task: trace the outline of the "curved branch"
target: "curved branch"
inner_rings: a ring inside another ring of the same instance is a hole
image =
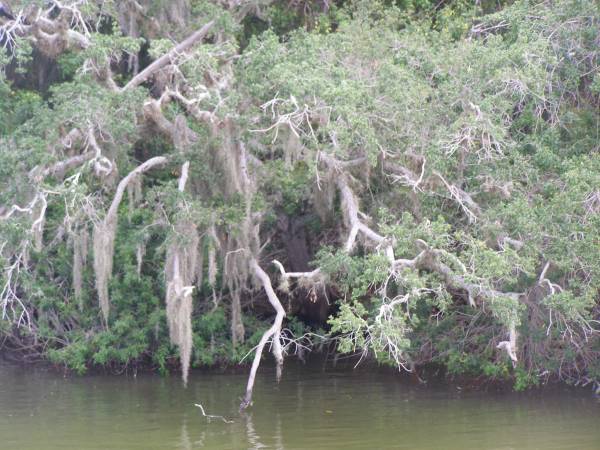
[[[456,274],[445,264],[438,259],[442,251],[431,249],[424,241],[419,240],[420,247],[424,248],[413,260],[401,259],[395,260],[392,266],[392,270],[404,267],[409,267],[421,270],[427,270],[441,275],[447,287],[454,289],[465,291],[467,293],[469,303],[472,307],[476,307],[475,298],[480,297],[490,299],[502,297],[510,298],[514,300],[519,300],[525,295],[524,293],[504,292],[472,283],[467,282],[462,276]],[[509,330],[510,340],[498,343],[497,349],[505,349],[514,365],[517,361],[516,351],[518,335],[515,324],[513,322],[508,326]]]
[[[319,268],[309,272],[286,272],[281,262],[277,260],[272,260],[273,264],[276,265],[284,279],[295,278],[313,278],[321,273],[321,269]]]
[[[260,362],[264,348],[268,341],[272,338],[272,351],[276,360],[277,366],[277,379],[280,379],[283,362],[283,352],[280,340],[281,327],[285,316],[285,311],[278,298],[273,288],[269,277],[253,257],[250,262],[251,268],[262,284],[270,303],[276,311],[276,316],[271,327],[262,336],[257,347],[249,376],[245,395],[240,405],[240,412],[252,404],[252,395],[255,378]]]
[[[65,160],[59,161],[44,169],[38,173],[36,169],[31,170],[29,174],[30,179],[37,181],[40,181],[50,175],[56,176],[61,179],[67,171],[71,169],[79,166],[90,160],[95,156],[95,152],[90,151],[88,152],[74,156]]]
[[[147,171],[157,166],[165,164],[168,160],[168,158],[163,156],[157,156],[159,157],[154,157],[146,161],[133,170],[125,177],[119,183],[112,202],[104,221],[113,220],[117,217],[117,211],[127,186],[131,182],[134,177]]]
[[[196,142],[198,139],[198,134],[188,127],[184,117],[179,115],[173,123],[166,118],[162,112],[163,103],[168,103],[171,99],[171,92],[167,90],[163,94],[158,100],[152,99],[145,102],[143,106],[143,113],[146,118],[152,121],[159,131],[171,139],[176,147],[180,147],[190,142]]]

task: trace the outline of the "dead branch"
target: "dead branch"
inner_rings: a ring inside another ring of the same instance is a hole
[[[374,242],[383,249],[390,262],[394,261],[394,255],[392,243],[386,238],[376,232],[359,219],[358,201],[343,175],[338,177],[336,182],[342,198],[342,203],[345,214],[346,220],[350,229],[345,247],[346,252],[352,252],[359,232],[363,234],[369,239]]]
[[[446,285],[452,289],[466,292],[468,295],[469,303],[475,307],[475,299],[479,297],[486,298],[491,298],[504,297],[518,299],[525,294],[521,293],[503,292],[477,284],[468,282],[461,276],[454,273],[450,267],[440,261],[440,257],[444,253],[439,250],[433,249],[426,243],[419,239],[417,243],[422,251],[413,259],[398,259],[394,261],[392,268],[394,271],[403,267],[408,267],[420,270],[426,270],[437,273],[441,275]]]
[[[439,172],[435,171],[432,173],[441,180],[447,189],[452,199],[456,201],[467,217],[470,223],[476,222],[477,216],[481,213],[481,209],[477,203],[472,199],[471,195],[453,184],[448,183],[444,177]]]
[[[208,419],[209,423],[211,419],[217,419],[222,420],[225,424],[230,424],[234,423],[234,421],[226,419],[225,417],[218,415],[214,415],[206,414],[206,413],[202,405],[197,403],[193,405],[197,407],[201,410],[202,415]]]
[[[283,265],[277,260],[271,261],[276,265],[284,279],[295,278],[313,278],[317,276],[321,273],[321,269],[319,268],[309,272],[286,272]]]
[[[549,260],[544,266],[540,275],[538,279],[538,283],[540,286],[544,285],[548,287],[550,295],[554,295],[557,291],[559,292],[563,292],[563,288],[559,285],[551,282],[546,276],[546,274],[550,266]]]
[[[411,170],[405,167],[395,163],[387,161],[384,162],[384,170],[392,173],[391,177],[394,182],[410,187],[415,192],[418,190],[420,185],[423,181],[425,170],[426,160],[422,157],[421,166],[421,173],[418,175]]]
[[[506,28],[510,25],[507,21],[502,20],[496,24],[479,23],[472,26],[471,30],[469,31],[469,35],[468,39],[470,40],[473,38],[483,37],[485,39],[490,35],[495,33],[499,30]]]
[[[163,95],[165,95],[175,99],[183,106],[189,114],[195,118],[198,122],[202,122],[210,124],[214,123],[214,114],[208,111],[201,110],[197,105],[201,100],[210,96],[208,93],[203,93],[200,97],[190,100],[183,95],[176,89],[174,90],[167,87]]]
[[[31,327],[31,318],[29,312],[20,297],[19,292],[19,280],[21,269],[27,266],[27,257],[28,249],[26,243],[22,243],[18,251],[13,253],[11,263],[3,268],[3,278],[4,284],[0,291],[0,305],[2,309],[2,314],[1,319],[6,320],[9,316],[8,312],[12,312],[12,322],[18,327],[24,324]],[[0,255],[5,244],[4,242],[0,248]]]
[[[68,27],[63,22],[63,18],[59,16],[57,19],[50,19],[46,16],[51,13],[51,9],[42,14],[39,10],[35,17],[30,17],[30,22],[26,24],[23,20],[15,21],[10,30],[11,34],[18,36],[27,36],[36,47],[45,54],[51,57],[55,57],[61,53],[68,49],[87,49],[91,43],[88,34],[80,32]]]
[[[323,285],[323,279],[320,267],[314,270],[309,272],[286,272],[283,265],[277,260],[272,260],[273,264],[278,268],[281,274],[281,278],[278,290],[289,294],[289,283],[290,279],[299,279],[300,283],[315,285],[319,284]],[[311,290],[311,292],[315,292]]]
[[[505,236],[500,236],[497,240],[499,247],[504,250],[507,246],[511,247],[516,250],[520,250],[525,244],[523,241]]]
[[[102,151],[96,140],[93,127],[90,128],[84,138],[84,134],[77,128],[72,129],[67,135],[60,140],[60,143],[65,150],[72,150],[77,143],[83,146],[84,153],[78,154],[64,160],[59,161],[44,168],[37,166],[30,170],[28,175],[31,180],[36,182],[40,182],[48,176],[53,176],[62,179],[69,170],[82,165],[90,160],[94,160],[94,168],[96,175],[101,176],[107,175],[111,173],[113,169],[113,163],[102,155]]]
[[[95,156],[95,152],[90,151],[58,162],[42,170],[39,175],[32,172],[30,172],[30,177],[33,177],[37,182],[44,178],[51,175],[60,178],[64,177],[65,173],[71,169],[79,166],[91,160]]]
[[[272,352],[275,358],[277,366],[277,380],[280,380],[283,363],[283,352],[280,337],[283,320],[285,316],[285,311],[278,298],[273,288],[269,277],[260,266],[253,257],[250,261],[251,268],[260,281],[267,295],[268,300],[276,312],[276,316],[271,327],[262,336],[256,349],[254,358],[249,376],[245,395],[240,405],[240,412],[251,405],[252,401],[252,395],[255,378],[260,362],[264,348],[268,341],[272,339]]]
[[[403,267],[408,267],[419,270],[427,270],[439,274],[448,288],[462,291],[467,293],[468,299],[471,306],[476,307],[475,299],[480,298],[484,299],[507,298],[519,300],[525,295],[524,293],[504,292],[477,284],[468,282],[461,276],[456,274],[445,264],[440,259],[442,252],[432,248],[421,239],[417,242],[422,250],[415,258],[410,260],[404,259],[399,259],[393,262],[393,271]],[[512,360],[516,362],[517,337],[516,326],[514,323],[509,325],[510,341],[505,341],[497,348],[504,348],[507,352]]]
[[[499,195],[503,199],[508,199],[511,197],[514,186],[512,181],[501,183],[494,180],[490,177],[486,175],[485,180],[481,186],[484,192]]]

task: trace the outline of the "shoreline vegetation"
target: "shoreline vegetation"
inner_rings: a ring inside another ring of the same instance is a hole
[[[36,1],[0,1],[0,353],[24,362],[44,361],[67,372],[152,370],[164,374],[178,370],[185,386],[197,367],[236,367],[249,373],[240,411],[251,405],[255,377],[263,361],[272,358],[277,382],[284,374],[285,357],[306,358],[310,352],[336,358],[352,357],[355,364],[381,364],[419,379],[422,368],[438,367],[449,378],[510,385],[517,391],[557,382],[600,389],[600,12],[594,0],[513,1],[353,0],[92,0]]]
[[[315,354],[304,360],[299,360],[293,356],[286,358],[286,367],[293,372],[310,373],[314,371],[337,374],[342,373],[356,374],[358,376],[368,373],[386,376],[413,387],[425,389],[443,387],[465,392],[522,393],[540,393],[562,389],[571,389],[583,394],[587,393],[600,399],[600,394],[596,385],[589,383],[587,385],[567,383],[558,379],[549,379],[544,384],[528,385],[526,389],[515,390],[514,379],[493,379],[483,375],[449,374],[445,366],[437,365],[429,365],[417,368],[416,373],[401,371],[373,360],[357,366],[355,360],[326,360],[322,354]],[[171,378],[181,378],[179,359],[174,358],[166,372],[160,373],[153,365],[140,363],[137,367],[125,368],[110,368],[106,366],[93,366],[88,368],[85,373],[78,373],[65,366],[60,366],[45,360],[34,362],[26,362],[18,358],[12,359],[3,353],[0,357],[0,362],[25,370],[42,370],[64,378],[109,377],[122,377],[135,379],[139,376],[157,376]],[[249,364],[232,364],[227,365],[198,367],[190,369],[189,377],[201,380],[203,375],[246,376],[249,369]],[[261,365],[261,376],[275,380],[276,368],[274,361],[265,360]],[[243,387],[241,383],[237,397],[242,398]]]

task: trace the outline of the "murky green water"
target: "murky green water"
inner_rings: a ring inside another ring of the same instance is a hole
[[[245,415],[237,414],[238,398],[244,388],[245,376],[192,373],[189,388],[183,389],[177,377],[140,376],[136,378],[101,376],[64,378],[48,371],[17,368],[0,362],[0,450],[82,449],[253,449],[262,448],[285,449],[559,449],[600,450],[600,402],[592,397],[590,392],[561,389],[530,394],[463,392],[454,387],[413,387],[395,376],[364,370],[360,372],[288,368],[280,385],[275,385],[269,368],[263,369],[257,382],[254,407]],[[208,423],[193,403],[202,403],[209,413],[225,415],[233,420],[233,425],[215,421]]]

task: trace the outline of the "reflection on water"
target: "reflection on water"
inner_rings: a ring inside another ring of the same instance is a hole
[[[600,449],[600,403],[593,398],[590,392],[559,389],[524,394],[467,392],[448,386],[414,387],[394,376],[373,371],[324,371],[289,366],[281,384],[276,386],[271,369],[265,368],[257,380],[253,408],[240,415],[237,410],[246,381],[244,375],[192,374],[188,388],[184,389],[177,377],[139,376],[135,378],[92,376],[66,379],[48,371],[18,368],[0,363],[0,446],[1,450],[76,449],[256,449],[269,448],[279,450],[306,449],[375,449],[380,448],[411,449]],[[208,421],[193,403],[201,403],[209,414],[222,415],[235,421],[229,424],[219,420]]]
[[[252,413],[245,413],[241,416],[244,423],[245,421],[247,441],[249,448],[254,449],[260,449],[269,447],[260,442],[260,438],[256,433],[252,419]]]

